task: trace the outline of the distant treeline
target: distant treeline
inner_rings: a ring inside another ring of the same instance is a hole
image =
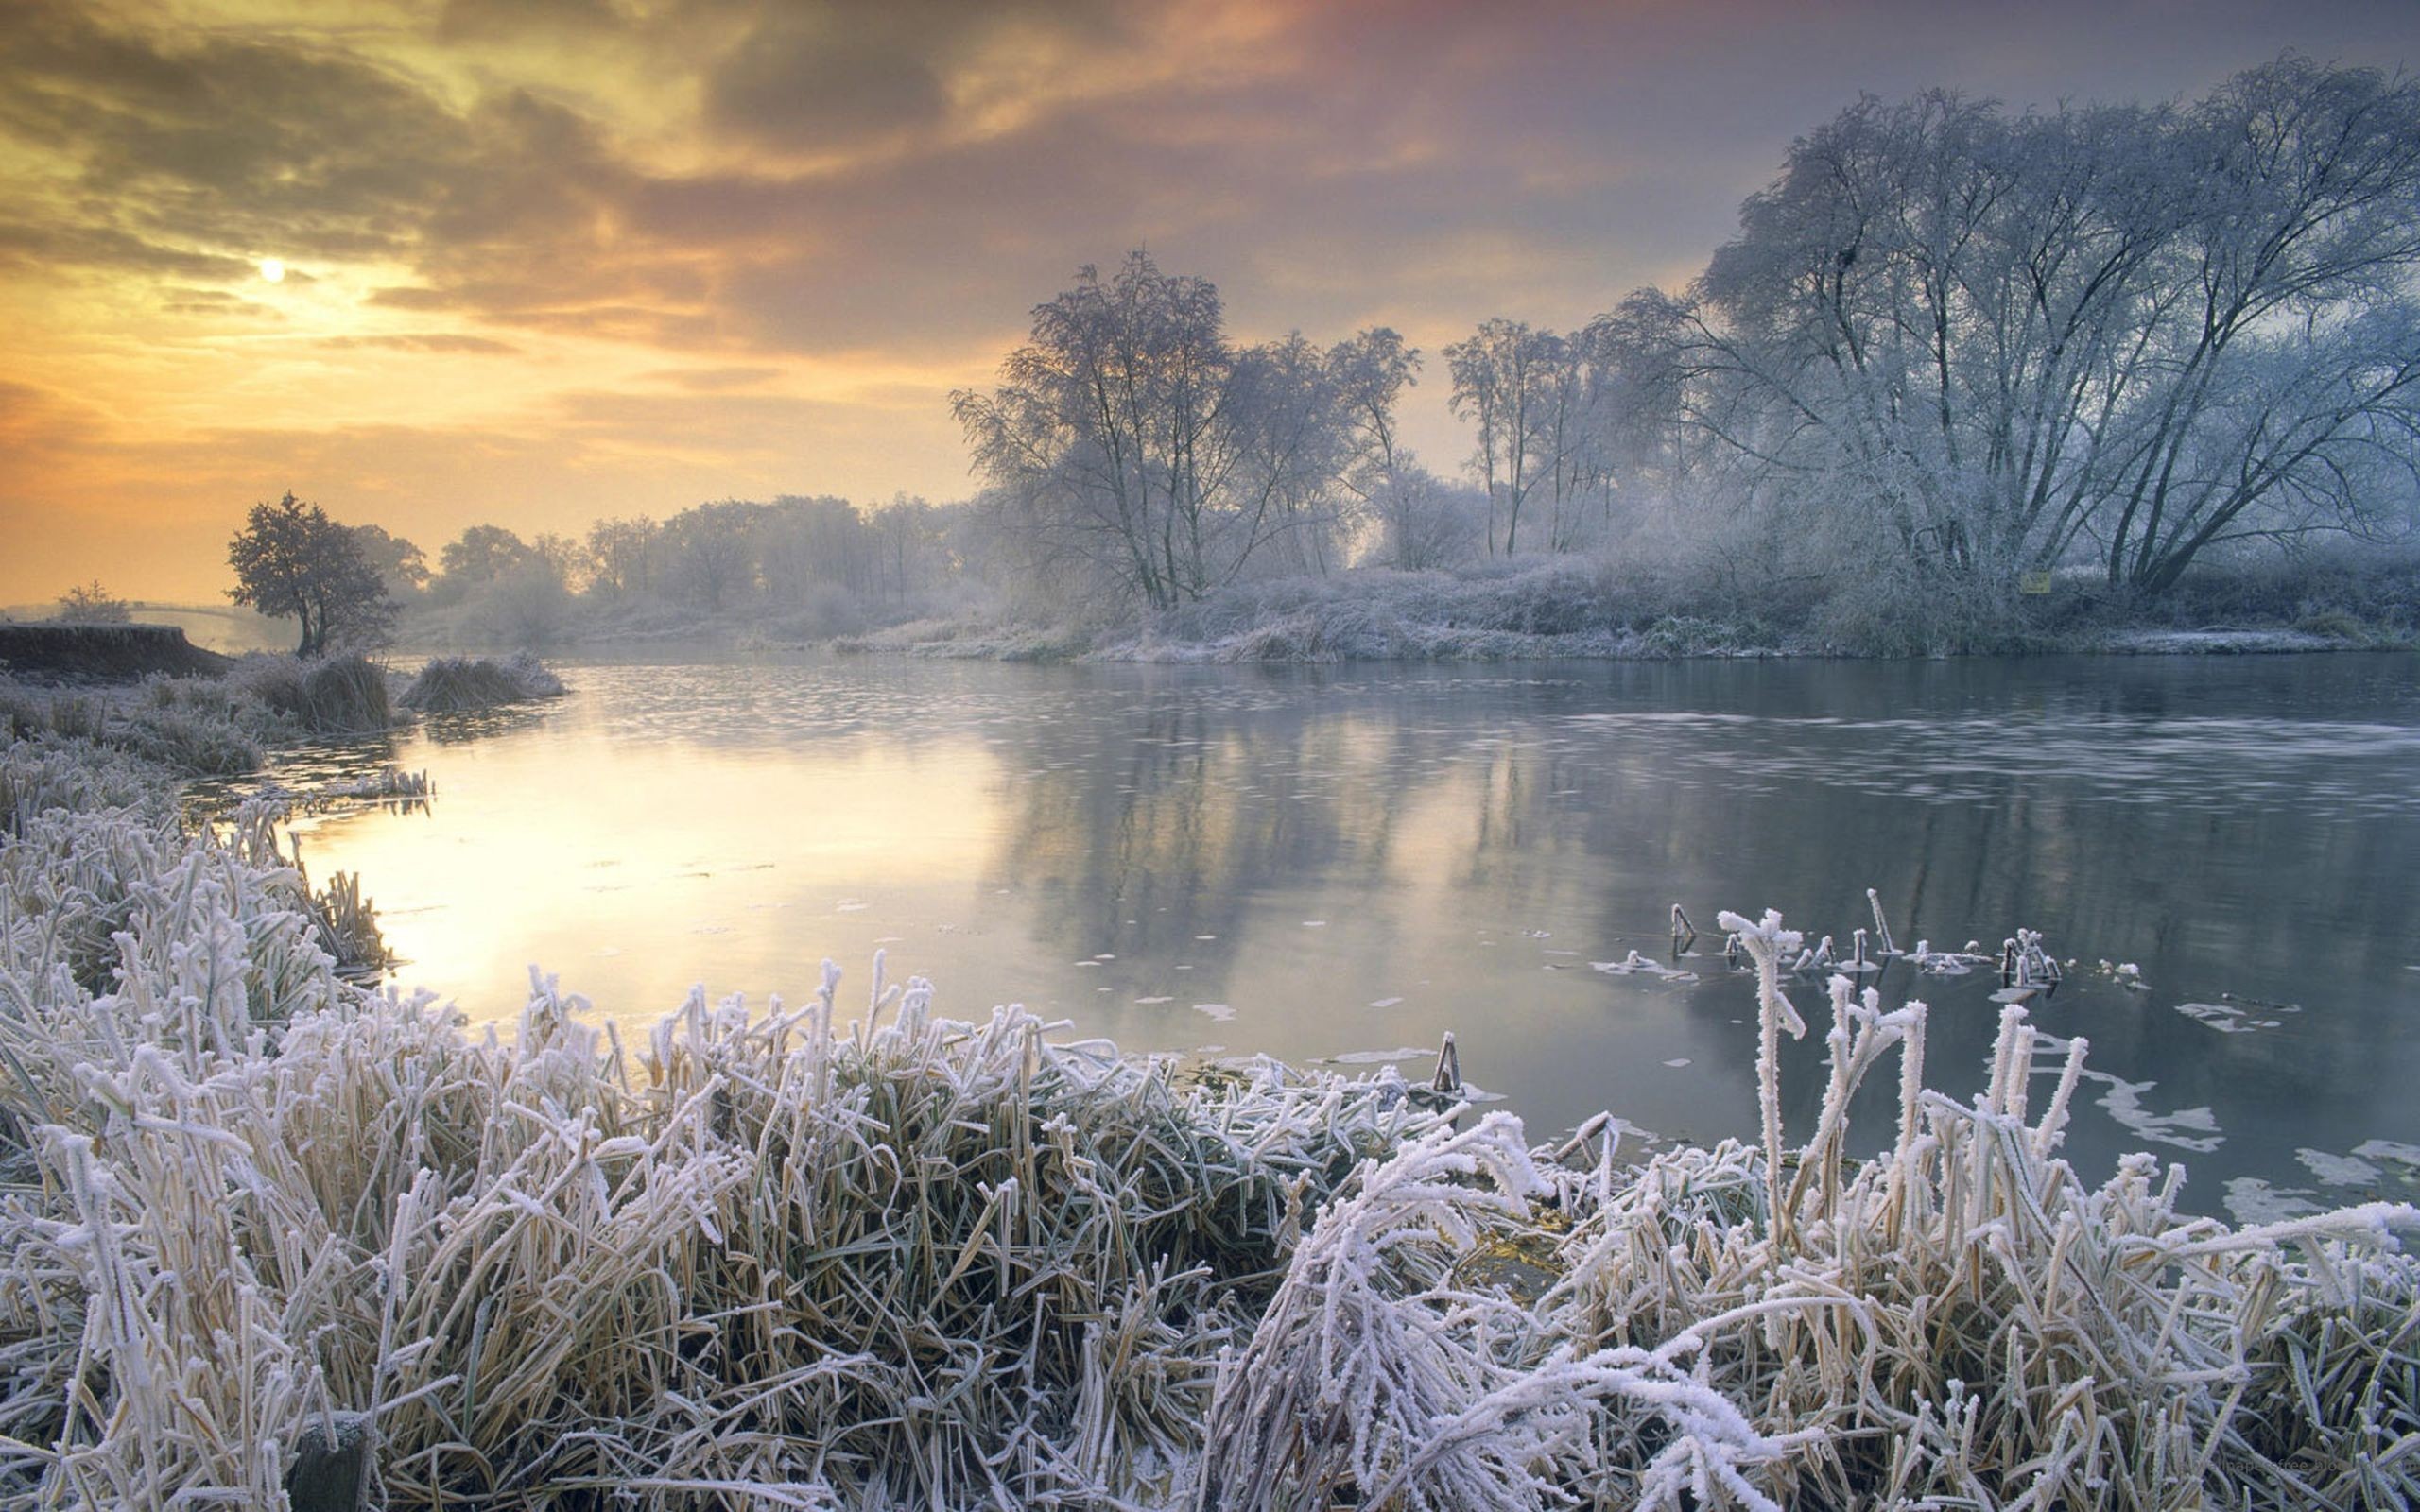
[[[729,500],[701,504],[660,521],[645,516],[596,520],[580,537],[548,533],[527,540],[501,524],[474,525],[440,549],[433,569],[423,548],[371,525],[355,530],[390,593],[421,627],[449,625],[474,636],[537,644],[601,629],[663,630],[743,613],[777,632],[823,637],[942,608],[959,577],[976,515],[967,505],[937,506],[906,496],[869,509],[838,498],[783,496],[769,503]]]
[[[1043,302],[993,387],[951,396],[981,488],[967,501],[729,500],[528,540],[487,524],[425,555],[372,525],[354,529],[363,553],[419,623],[522,644],[595,632],[663,633],[738,618],[772,637],[820,638],[926,616],[1154,623],[1271,580],[1362,568],[1452,571],[1571,553],[1653,587],[1663,614],[1737,620],[1743,605],[1807,644],[1878,651],[2004,645],[2049,583],[2102,613],[2167,614],[2195,567],[2264,575],[2323,545],[2336,578],[2410,550],[2420,504],[2420,82],[2290,58],[2239,75],[2199,101],[2022,112],[1937,91],[1896,104],[1868,97],[1793,144],[1774,182],[1744,204],[1738,232],[1684,291],[1639,290],[1569,333],[1493,318],[1441,352],[1452,406],[1474,438],[1456,478],[1433,471],[1402,443],[1396,410],[1425,361],[1394,330],[1373,326],[1323,348],[1299,334],[1253,346],[1231,339],[1217,286],[1135,253]],[[2280,613],[2363,612],[2366,601],[2301,602],[2287,589]]]
[[[956,410],[1028,568],[1167,610],[1236,582],[1354,561],[1414,569],[1530,553],[1590,552],[1801,596],[1812,581],[1845,624],[1911,599],[1936,616],[2003,619],[2027,580],[2088,574],[2107,595],[2157,599],[2207,558],[2242,562],[2324,537],[2375,541],[2412,533],[2420,429],[2420,82],[2285,58],[2183,105],[2075,108],[2024,114],[1939,91],[1895,105],[1868,97],[1792,145],[1778,180],[1744,204],[1739,232],[1682,293],[1644,289],[1567,335],[1495,318],[1443,351],[1455,412],[1474,428],[1466,490],[1443,484],[1397,445],[1392,405],[1422,362],[1391,330],[1365,331],[1323,352],[1300,337],[1242,349],[1226,340],[1216,288],[1136,255],[1045,303],[992,391],[957,394]]]

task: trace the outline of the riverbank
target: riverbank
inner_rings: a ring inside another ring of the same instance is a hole
[[[2037,598],[1926,593],[1913,585],[1841,596],[1817,584],[1776,585],[1760,593],[1607,562],[1567,558],[1463,574],[1368,571],[1235,585],[1176,610],[1132,622],[1035,624],[989,617],[915,622],[834,642],[842,650],[937,657],[1194,663],[1497,661],[1558,658],[1659,660],[1700,657],[1891,657],[1973,654],[2215,654],[2405,648],[2420,643],[2420,605],[2408,584],[2351,573],[2280,583],[2210,577],[2169,598],[2142,602],[2068,580]]]
[[[687,645],[743,650],[815,647],[959,659],[1221,663],[1500,661],[1550,658],[1871,657],[2087,653],[2227,653],[2409,648],[2420,644],[2420,561],[2406,558],[2206,566],[2162,594],[2141,594],[2089,574],[2062,574],[2025,592],[1881,563],[1847,578],[1819,574],[1778,577],[1723,558],[1685,565],[1620,557],[1564,555],[1413,573],[1376,568],[1235,582],[1171,610],[1145,613],[1112,592],[1070,584],[1048,592],[959,577],[946,590],[876,600],[758,581],[702,604],[658,593],[557,593],[515,614],[486,598],[410,609],[401,627],[405,644],[434,648],[638,648]]]
[[[192,645],[182,628],[165,625],[29,623],[0,622],[0,675],[28,679],[116,682],[153,677],[221,676],[234,664],[233,659]]]
[[[177,779],[234,777],[259,770],[270,749],[306,740],[384,734],[429,714],[458,713],[561,696],[564,686],[533,659],[522,654],[502,659],[435,658],[411,676],[353,653],[305,660],[284,654],[253,653],[235,660],[196,650],[172,627],[100,627],[154,634],[78,637],[64,654],[0,668],[0,738],[75,738],[155,764]],[[0,627],[0,630],[43,630],[49,627]],[[122,654],[97,654],[114,644]]]
[[[23,1183],[0,1211],[0,1334],[10,1340],[0,1503],[163,1501],[174,1490],[278,1505],[301,1451],[354,1444],[390,1504],[704,1506],[742,1493],[769,1505],[1546,1505],[1578,1490],[1635,1505],[2157,1504],[2186,1482],[2232,1505],[2401,1506],[2415,1491],[2420,1270],[2394,1245],[2420,1214],[2382,1203],[2243,1229],[2177,1211],[2175,1174],[2140,1156],[2088,1179],[2057,1155],[2085,1053],[2004,1010],[1990,1091],[1971,1105],[1926,1091],[1924,1009],[1883,1013],[1835,979],[1821,1099],[1784,1097],[1779,1041],[1802,1027],[1780,919],[1725,919],[1756,967],[1736,979],[1760,1022],[1761,1137],[1635,1158],[1611,1119],[1540,1149],[1508,1115],[1444,1117],[1394,1079],[1301,1074],[1266,1062],[1204,1076],[1067,1041],[1014,1007],[954,1022],[924,984],[872,984],[851,1025],[835,973],[801,1006],[689,999],[640,1044],[592,1025],[586,1004],[536,975],[512,1042],[473,1037],[440,1005],[350,988],[337,973],[265,816],[204,835],[173,817],[170,774],[122,754],[50,736],[1,755],[0,1156]],[[1858,1088],[1878,1076],[1876,1117],[1852,1130]]]

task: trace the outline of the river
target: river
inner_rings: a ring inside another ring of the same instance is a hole
[[[1015,1000],[1130,1049],[1400,1069],[1424,1080],[1441,1035],[1457,1034],[1464,1075],[1547,1136],[1603,1108],[1665,1137],[1710,1140],[1754,1127],[1752,982],[1724,967],[1716,911],[1780,908],[1789,925],[1849,942],[1875,888],[1899,946],[1996,948],[2019,925],[2077,968],[2030,1011],[2043,1029],[2093,1046],[2068,1151],[2091,1180],[2136,1147],[2187,1166],[2189,1206],[2253,1218],[2413,1188],[2420,1138],[2420,656],[2382,655],[1223,668],[1019,665],[803,655],[564,664],[572,696],[535,712],[434,722],[376,753],[436,782],[425,812],[330,812],[299,825],[313,872],[360,871],[410,984],[454,999],[474,1021],[511,1022],[534,963],[630,1027],[676,1007],[689,988],[803,998],[827,955],[844,967],[843,1006],[861,1005],[873,958],[936,982],[941,1010],[968,1017]],[[1932,977],[1897,963],[1878,974],[1884,997],[1931,1002],[1933,1084],[1973,1091],[1997,1024],[1996,973]],[[1821,1092],[1822,988],[1809,977],[1792,990],[1815,1029],[1787,1058],[1785,1112],[1803,1133]],[[1706,935],[1673,957],[1668,918],[1677,901]],[[1862,1125],[1879,1144],[1890,1120],[1878,1103]],[[1611,971],[1634,950],[1662,971]]]

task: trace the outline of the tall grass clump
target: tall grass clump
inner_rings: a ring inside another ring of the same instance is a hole
[[[402,707],[423,713],[467,712],[562,696],[565,692],[562,682],[532,657],[524,652],[502,660],[456,656],[434,658],[421,670],[400,699]]]
[[[384,669],[359,653],[336,654],[307,661],[285,655],[258,653],[244,658],[229,675],[229,680],[243,696],[252,698],[309,735],[339,735],[381,732],[393,727],[396,717]]]
[[[172,779],[157,766],[132,755],[53,736],[12,740],[0,753],[0,839],[19,835],[32,819],[50,811],[126,810],[155,816],[164,816],[171,809]]]
[[[2085,1054],[2005,1009],[1988,1092],[1964,1105],[1924,1087],[1925,1007],[1887,1012],[1842,976],[1831,979],[1827,1087],[1813,1129],[1792,1143],[1781,1125],[1777,1039],[1804,1029],[1780,983],[1798,935],[1728,914],[1760,975],[1762,1140],[1656,1152],[1637,1167],[1541,1168],[1500,1125],[1430,1135],[1360,1177],[1317,1222],[1249,1346],[1222,1369],[1195,1499],[1203,1507],[1601,1505],[1650,1508],[2408,1507],[2420,1492],[2420,1268],[2395,1244],[2420,1212],[2382,1203],[2239,1231],[2177,1211],[2180,1172],[2131,1156],[2106,1182],[2089,1186],[2055,1153]],[[1898,1059],[1899,1118],[1877,1157],[1853,1160],[1847,1108],[1863,1079]],[[1553,1280],[1530,1297],[1479,1280],[1473,1259],[1524,1245]]]
[[[74,690],[33,686],[0,679],[0,738],[14,740],[49,736],[86,741],[133,754],[186,777],[233,776],[259,769],[265,759],[254,720],[211,679],[152,679],[136,690]]]

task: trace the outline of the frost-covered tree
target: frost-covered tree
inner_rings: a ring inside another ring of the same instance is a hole
[[[379,576],[389,595],[399,601],[426,590],[432,578],[422,548],[408,540],[397,537],[376,524],[363,524],[350,527],[365,559]]]
[[[1403,391],[1416,384],[1423,356],[1390,327],[1374,327],[1337,343],[1327,352],[1327,366],[1347,459],[1339,482],[1357,503],[1357,515],[1379,533],[1378,555],[1400,563],[1406,554],[1418,554],[1398,527],[1407,518],[1403,506],[1423,492],[1409,472],[1416,465],[1401,443],[1395,412]]]
[[[440,556],[439,590],[441,597],[458,602],[469,590],[494,581],[530,562],[533,549],[515,531],[491,524],[467,527],[458,538],[443,546]]]
[[[973,450],[975,469],[993,489],[991,510],[1043,571],[1083,571],[1155,610],[1171,609],[1236,578],[1266,545],[1290,533],[1333,530],[1337,472],[1346,465],[1322,353],[1298,337],[1241,352],[1226,337],[1220,296],[1205,278],[1167,274],[1139,250],[1106,279],[1092,266],[1080,270],[1075,286],[1034,309],[1030,339],[1006,359],[996,389],[955,392],[952,405]]]
[[[329,518],[319,505],[301,502],[289,490],[277,502],[253,505],[244,528],[231,541],[229,559],[238,581],[228,596],[270,617],[297,617],[301,627],[297,655],[311,656],[334,649],[358,649],[382,644],[390,631],[396,609],[378,575],[365,558],[352,530]]]
[[[1470,466],[1489,495],[1488,552],[1495,556],[1499,551],[1498,519],[1502,522],[1500,550],[1508,556],[1516,551],[1523,509],[1537,483],[1536,452],[1551,405],[1552,372],[1559,359],[1559,337],[1523,322],[1495,318],[1482,323],[1473,336],[1443,349],[1452,383],[1451,403],[1455,415],[1475,426],[1476,441]]]
[[[1444,569],[1483,555],[1488,500],[1478,490],[1451,483],[1429,471],[1412,451],[1404,448],[1370,495],[1366,506],[1375,527],[1363,563],[1413,572]]]
[[[1610,537],[1616,474],[1609,443],[1608,375],[1601,321],[1564,335],[1497,318],[1482,323],[1470,338],[1446,348],[1454,411],[1478,432],[1469,468],[1490,499],[1489,550],[1510,556],[1519,549],[1521,524],[1543,509],[1547,548],[1564,552],[1605,543]]]
[[[61,595],[55,617],[59,622],[72,624],[127,624],[131,619],[130,607],[127,601],[110,593],[96,578],[89,584],[72,587]]]
[[[2366,527],[2411,503],[2420,409],[2420,82],[2290,58],[2238,76],[2203,100],[2176,107],[2069,109],[2014,117],[1996,105],[1937,91],[1899,104],[1867,98],[1801,140],[1685,300],[1637,296],[1608,319],[1626,412],[1615,427],[1633,441],[1674,428],[1749,501],[1792,528],[1991,582],[2067,560],[2096,559],[2112,584],[2164,590],[2204,550],[2232,541]]]
[[[592,524],[585,540],[585,566],[590,592],[617,598],[644,593],[650,589],[661,547],[661,527],[649,517],[642,515],[632,519],[599,519]]]
[[[695,506],[666,522],[661,535],[670,587],[680,598],[710,612],[718,611],[755,587],[759,532],[769,507],[748,501],[725,500]]]
[[[947,537],[952,511],[922,498],[902,494],[867,513],[863,522],[874,543],[874,589],[884,597],[898,599],[916,592],[940,586],[956,567]]]
[[[1358,524],[1360,502],[1343,479],[1355,463],[1353,438],[1343,420],[1341,400],[1326,352],[1298,334],[1237,353],[1226,403],[1236,434],[1235,495],[1236,507],[1265,524],[1268,553],[1286,572],[1324,574],[1343,558],[1349,534]]]

